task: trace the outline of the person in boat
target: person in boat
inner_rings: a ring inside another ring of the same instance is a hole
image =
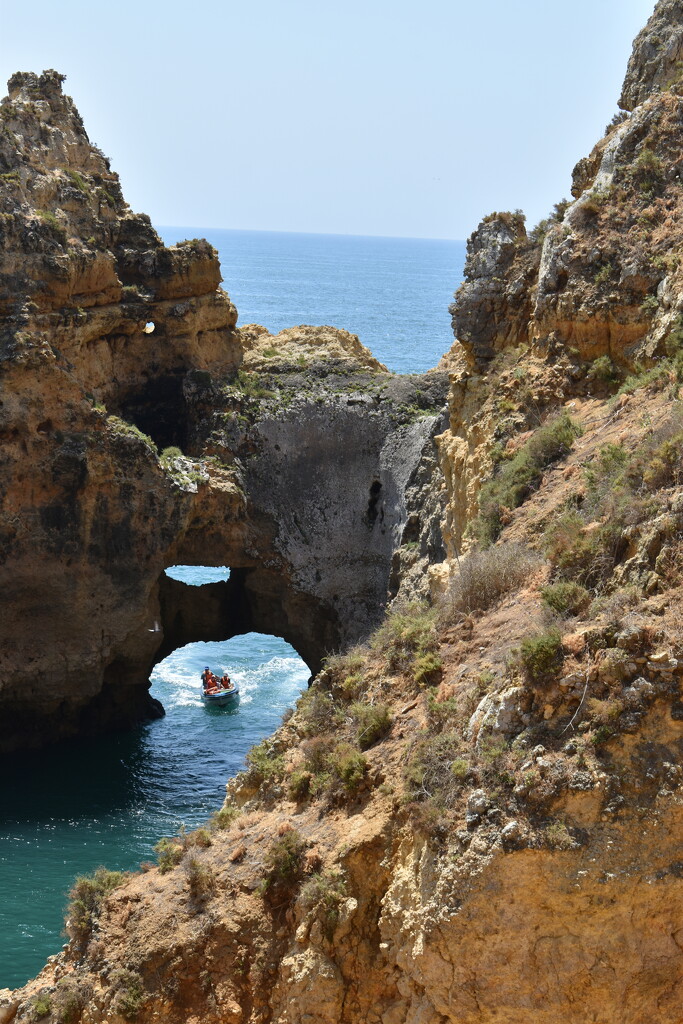
[[[230,690],[234,689],[234,685],[226,671],[221,679],[221,685],[224,690]]]
[[[219,690],[218,681],[214,675],[207,666],[202,676],[205,694],[216,694]]]

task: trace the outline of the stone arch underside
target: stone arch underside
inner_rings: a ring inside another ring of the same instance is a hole
[[[253,568],[231,570],[230,580],[200,585],[189,585],[165,575],[159,581],[160,622],[163,639],[155,657],[156,664],[181,646],[200,641],[222,641],[250,632],[256,632],[280,636],[292,645],[314,674],[319,670],[324,653],[338,649],[339,643],[339,624],[310,594],[289,595],[274,574]]]

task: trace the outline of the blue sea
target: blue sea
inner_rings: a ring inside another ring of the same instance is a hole
[[[15,757],[3,762],[0,792],[0,988],[19,986],[41,969],[47,956],[58,951],[65,940],[62,931],[67,892],[75,877],[103,865],[113,869],[134,870],[143,861],[153,859],[153,846],[162,835],[175,835],[182,824],[191,829],[206,820],[223,802],[226,781],[242,767],[247,749],[274,730],[307,684],[310,672],[292,648],[280,638],[250,633],[223,643],[195,643],[177,651],[153,670],[151,691],[164,705],[167,716],[131,732]],[[421,372],[434,366],[452,342],[447,306],[462,277],[465,243],[459,242],[174,228],[160,229],[167,244],[189,237],[206,236],[220,252],[225,287],[238,307],[241,323],[260,322],[273,332],[302,323],[330,324],[353,331],[388,368],[401,373]],[[201,703],[199,676],[205,664],[226,670],[241,688],[239,704],[236,709],[206,709]],[[229,570],[221,567],[174,567],[169,573],[193,585],[227,578]]]
[[[338,326],[358,335],[361,341],[388,368],[397,373],[421,373],[433,368],[453,342],[448,306],[462,278],[466,244],[460,241],[220,230],[184,227],[158,229],[165,243],[170,245],[187,238],[205,237],[219,252],[225,289],[239,310],[238,324],[260,323],[274,334],[287,327],[303,324]]]

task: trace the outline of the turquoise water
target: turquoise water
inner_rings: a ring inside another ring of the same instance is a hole
[[[161,835],[175,835],[182,824],[195,828],[222,805],[226,780],[242,767],[247,749],[274,730],[309,680],[309,670],[290,646],[279,638],[253,633],[224,642],[192,644],[174,653],[154,669],[152,692],[164,705],[167,715],[134,731],[9,759],[2,766],[3,785],[0,791],[0,988],[20,985],[41,968],[47,956],[61,948],[65,895],[75,876],[103,864],[112,869],[136,869],[143,860],[154,859],[152,848]],[[238,709],[205,709],[200,698],[200,674],[206,663],[216,671],[226,667],[241,689]],[[226,578],[226,571],[179,567],[171,574],[188,582],[208,582]]]
[[[354,332],[381,362],[397,373],[419,373],[434,367],[453,342],[448,305],[462,279],[466,244],[461,241],[221,230],[186,227],[164,227],[158,229],[167,245],[195,236],[206,237],[219,251],[224,284],[239,312],[239,324],[261,323],[273,333],[298,324],[328,324]]]
[[[308,681],[308,670],[290,646],[278,638],[251,634],[224,643],[194,644],[176,652],[153,671],[152,692],[166,707],[166,717],[128,733],[6,759],[0,766],[0,988],[21,984],[40,970],[49,954],[59,951],[66,894],[75,876],[103,864],[112,869],[133,869],[152,856],[152,847],[162,835],[175,834],[183,823],[190,829],[207,819],[223,802],[225,781],[241,767],[248,747],[273,731]],[[356,332],[374,354],[396,372],[420,372],[433,366],[452,343],[447,306],[462,275],[465,243],[169,228],[161,232],[168,243],[202,234],[220,250],[225,285],[240,310],[240,323],[261,322],[273,332],[299,323],[332,324]],[[207,662],[215,670],[227,668],[242,690],[238,709],[205,709],[200,700],[199,675]],[[178,568],[174,574],[193,584],[226,578],[227,569]]]

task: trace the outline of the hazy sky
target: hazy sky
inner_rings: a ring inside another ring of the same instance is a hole
[[[0,74],[4,83],[13,71],[53,67],[68,76],[64,89],[75,98],[91,138],[110,156],[131,207],[150,214],[155,224],[426,237],[465,238],[488,211],[522,207],[533,224],[570,190],[572,165],[590,150],[615,112],[632,40],[652,12],[655,0],[478,0],[349,0],[334,4],[319,0],[193,0],[121,0],[108,4],[78,0],[4,1],[2,12]]]

